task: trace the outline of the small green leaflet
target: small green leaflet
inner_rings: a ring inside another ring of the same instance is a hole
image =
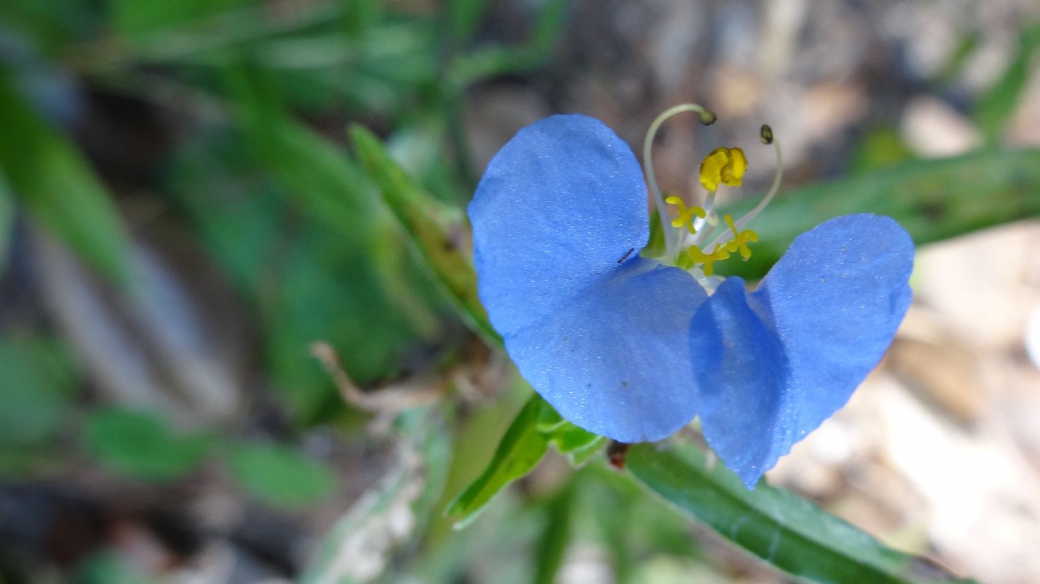
[[[531,472],[552,444],[562,453],[567,454],[573,464],[581,464],[595,453],[604,442],[604,438],[585,431],[563,420],[547,402],[535,393],[528,401],[513,421],[501,441],[490,463],[483,473],[465,489],[449,505],[445,515],[458,517],[455,527],[460,530],[474,520],[493,497],[512,482]]]

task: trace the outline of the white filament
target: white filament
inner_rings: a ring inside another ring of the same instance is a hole
[[[645,139],[643,151],[645,171],[647,175],[648,181],[661,222],[661,226],[666,244],[667,258],[677,257],[680,238],[676,236],[676,230],[671,224],[671,220],[666,210],[664,199],[657,182],[653,168],[652,153],[652,144],[658,130],[665,120],[677,114],[685,112],[695,112],[702,116],[709,114],[702,106],[692,103],[676,105],[661,114],[652,122]],[[679,235],[683,235],[680,230]]]

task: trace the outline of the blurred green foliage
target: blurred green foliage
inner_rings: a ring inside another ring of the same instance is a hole
[[[226,455],[231,470],[236,479],[249,494],[264,502],[277,506],[298,507],[319,502],[331,494],[334,483],[333,473],[323,465],[302,456],[295,449],[275,444],[242,444],[231,446]]]
[[[81,463],[99,467],[114,476],[152,483],[193,480],[206,465],[223,465],[242,495],[276,510],[298,512],[329,502],[356,475],[298,448],[302,437],[322,426],[344,442],[374,443],[399,455],[380,481],[326,535],[302,581],[342,576],[337,554],[355,533],[389,521],[390,511],[406,510],[412,527],[386,550],[407,559],[387,568],[384,582],[420,575],[429,581],[553,582],[573,540],[593,541],[609,552],[617,583],[638,582],[659,571],[710,565],[680,508],[746,549],[799,576],[851,582],[866,569],[880,581],[905,581],[918,560],[891,550],[789,493],[764,487],[749,495],[720,469],[708,470],[698,451],[662,452],[641,446],[630,454],[631,475],[616,473],[597,456],[606,441],[564,421],[524,386],[489,404],[466,404],[464,384],[448,379],[441,401],[394,414],[385,435],[375,440],[358,428],[364,414],[344,405],[327,373],[307,354],[307,344],[320,339],[336,347],[351,378],[366,387],[431,373],[450,378],[446,369],[499,342],[477,298],[463,210],[476,180],[461,119],[468,88],[490,79],[530,74],[546,67],[567,21],[568,1],[539,1],[520,44],[504,44],[480,34],[493,6],[485,0],[447,0],[439,13],[416,4],[364,0],[286,4],[245,0],[138,1],[8,0],[0,7],[0,273],[12,279],[20,223],[54,234],[101,277],[127,286],[136,280],[128,259],[144,230],[126,211],[143,198],[187,231],[224,277],[251,333],[243,419],[185,432],[162,412],[112,403],[86,381],[89,366],[77,367],[70,344],[49,320],[15,313],[0,321],[0,477],[15,482],[46,478]],[[849,165],[856,176],[787,192],[763,216],[753,261],[726,265],[748,277],[760,277],[797,234],[834,215],[852,212],[889,213],[923,243],[1040,213],[1040,152],[1002,149],[997,144],[1020,97],[1040,36],[1036,27],[1022,31],[1013,64],[971,111],[992,146],[956,159],[919,162],[890,127],[868,130]],[[100,147],[85,135],[105,99],[143,109],[162,130],[151,165],[129,180],[106,159],[136,154],[123,134]],[[520,493],[505,487],[532,471],[554,449],[578,470]],[[139,577],[104,550],[80,566],[82,582],[139,581]],[[976,46],[972,36],[937,81],[952,77]],[[255,421],[267,407],[278,421]],[[765,533],[783,533],[784,545],[774,544]]]
[[[1010,64],[1002,76],[974,105],[973,116],[988,142],[994,142],[1000,139],[1024,91],[1028,78],[1029,69],[1040,45],[1040,26],[1030,26],[1021,31],[1018,37],[1017,49]]]
[[[36,220],[62,237],[94,265],[112,278],[124,280],[128,277],[128,236],[109,193],[71,141],[53,129],[32,110],[17,93],[10,78],[0,68],[0,127],[4,127],[4,139],[0,141],[0,164],[13,190]]]
[[[182,477],[200,463],[210,444],[209,438],[203,435],[182,435],[172,430],[160,416],[141,411],[108,408],[92,411],[87,422],[83,441],[92,456],[105,466],[131,477],[156,481],[164,481]]]
[[[3,381],[3,389],[0,393],[0,460],[0,472],[10,463],[19,460],[19,451],[30,449],[56,437],[67,420],[65,414],[75,393],[76,375],[65,347],[55,339],[25,332],[8,331],[0,341],[0,377]]]

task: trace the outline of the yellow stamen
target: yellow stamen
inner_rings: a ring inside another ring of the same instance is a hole
[[[713,262],[728,259],[730,256],[730,252],[725,246],[717,245],[711,254],[705,254],[701,249],[696,246],[691,246],[686,253],[690,260],[694,265],[699,264],[704,264],[703,271],[706,276],[711,277],[714,273]]]
[[[750,229],[739,231],[734,222],[732,216],[727,214],[723,219],[733,234],[733,239],[725,243],[725,246],[729,251],[734,253],[738,251],[745,261],[751,257],[751,251],[747,242],[758,242],[758,236],[756,232]]]
[[[693,224],[693,216],[703,219],[706,217],[706,212],[703,208],[696,206],[687,208],[680,197],[670,196],[665,199],[666,203],[678,206],[677,215],[671,222],[671,225],[677,228],[684,227],[692,234],[697,232]]]

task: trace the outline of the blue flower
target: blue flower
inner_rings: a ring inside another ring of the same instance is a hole
[[[522,376],[566,419],[583,428],[621,442],[655,441],[669,436],[699,416],[706,441],[750,489],[797,442],[845,404],[855,388],[882,357],[911,301],[909,281],[914,249],[908,234],[890,218],[864,214],[833,218],[798,237],[753,293],[738,276],[723,280],[710,274],[712,256],[726,256],[758,238],[739,222],[702,250],[714,214],[699,208],[696,218],[683,206],[673,225],[699,226],[703,231],[679,236],[669,229],[669,252],[663,262],[640,255],[649,238],[648,193],[641,169],[629,147],[604,124],[585,116],[571,115],[546,118],[520,131],[491,161],[470,205],[479,295]],[[742,152],[720,149],[701,166],[704,185],[738,184],[745,164]],[[685,256],[678,244],[696,241]]]

